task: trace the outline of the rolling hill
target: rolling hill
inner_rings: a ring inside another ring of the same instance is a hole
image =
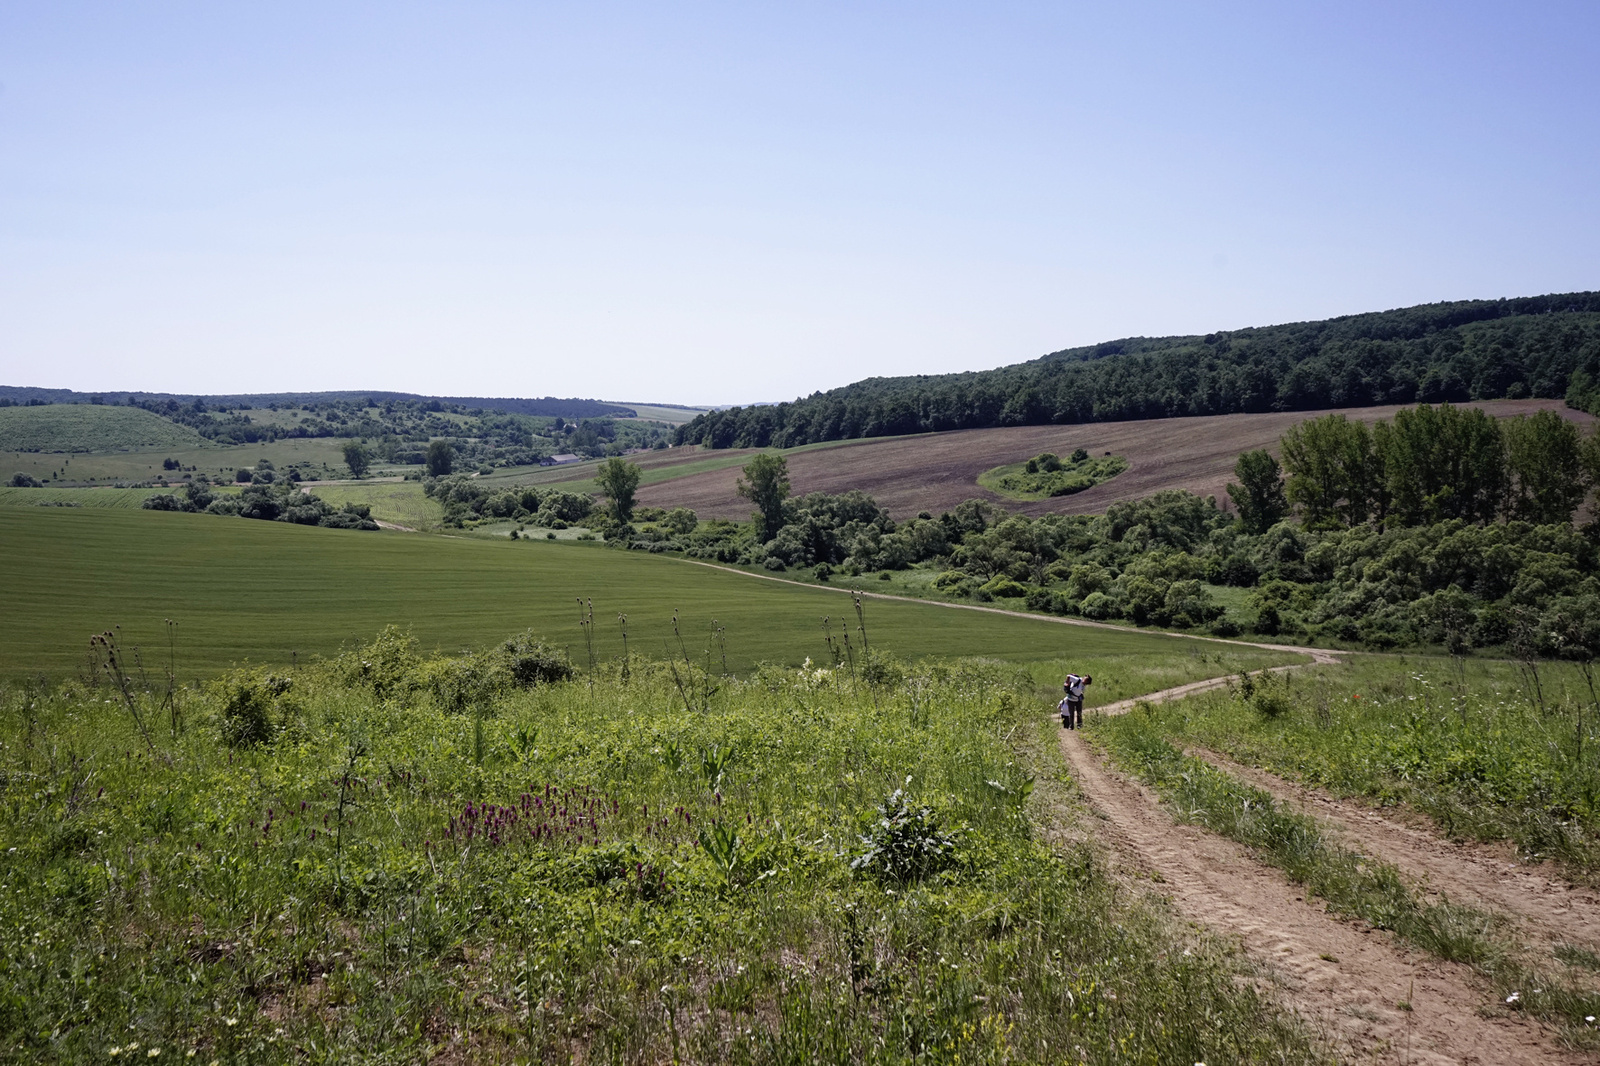
[[[466,408],[538,416],[560,416],[570,418],[637,417],[631,406],[589,399],[546,397],[538,398],[437,396],[388,391],[338,391],[235,394],[179,394],[122,390],[103,393],[87,393],[73,390],[0,385],[0,398],[18,405],[41,404],[98,405],[103,398],[110,405],[159,405],[169,402],[189,404],[199,401],[208,407],[235,408],[318,405],[324,403],[373,405],[393,401],[423,401]],[[687,409],[697,414],[701,409]]]
[[[205,442],[196,431],[139,408],[91,404],[49,404],[49,405],[0,407],[0,451],[35,452],[74,452],[150,448],[181,448],[203,446]]]
[[[1161,489],[1180,488],[1226,501],[1224,490],[1240,453],[1262,447],[1276,452],[1282,432],[1310,416],[1299,411],[1100,423],[1074,426],[1031,426],[949,432],[806,447],[785,452],[795,496],[814,491],[837,493],[857,488],[873,496],[899,520],[925,510],[935,514],[977,497],[1022,514],[1100,513],[1113,503],[1143,497]],[[747,519],[752,505],[734,492],[740,464],[752,450],[731,450],[718,453],[689,453],[699,460],[647,471],[637,499],[645,506],[692,508],[703,518]],[[1011,500],[981,488],[976,480],[983,471],[1049,451],[1065,455],[1080,446],[1096,456],[1108,451],[1130,461],[1128,471],[1077,495],[1034,501]],[[1588,429],[1596,419],[1553,400],[1505,400],[1474,404],[1501,418],[1551,408]],[[1398,406],[1343,409],[1347,417],[1367,422],[1391,418]],[[729,457],[725,464],[711,465],[718,454]]]
[[[1177,417],[1507,398],[1562,398],[1576,385],[1592,411],[1593,382],[1600,378],[1600,293],[1586,292],[1502,300],[1450,302],[1308,322],[1168,338],[1135,337],[1052,353],[1035,360],[981,372],[868,379],[789,403],[709,412],[679,427],[674,440],[717,447],[788,447],[820,441],[900,435],[919,432],[1051,424],[1060,425]]]

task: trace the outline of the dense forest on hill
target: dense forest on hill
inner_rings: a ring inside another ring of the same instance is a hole
[[[943,375],[869,379],[789,403],[709,412],[678,428],[675,443],[728,447],[791,447],[821,441],[998,426],[1077,423],[1233,413],[1505,398],[1566,396],[1577,374],[1584,405],[1600,377],[1600,293],[1590,292],[1501,300],[1442,303],[1324,320],[1182,337],[1128,339],[1053,353],[1033,361],[986,371]]]
[[[73,390],[0,385],[0,405],[99,404],[137,406],[156,411],[189,406],[226,410],[293,407],[314,408],[325,407],[341,409],[404,406],[420,407],[435,412],[443,411],[477,415],[487,412],[566,418],[635,417],[635,411],[627,406],[580,398],[499,398],[431,396],[387,391],[341,391],[203,395],[139,392],[84,393]]]

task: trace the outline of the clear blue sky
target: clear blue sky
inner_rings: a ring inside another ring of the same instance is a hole
[[[719,403],[784,399],[869,376],[986,368],[1112,337],[1200,332],[1454,299],[1600,289],[1600,3],[906,4],[168,3],[11,0],[0,6],[0,383],[100,390],[242,391],[351,388]]]

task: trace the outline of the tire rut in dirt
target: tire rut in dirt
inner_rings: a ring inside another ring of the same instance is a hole
[[[1247,954],[1274,976],[1293,1008],[1320,1025],[1348,1054],[1379,1061],[1426,1063],[1560,1063],[1581,1061],[1557,1048],[1551,1034],[1523,1016],[1484,1017],[1479,1012],[1493,1007],[1489,994],[1467,967],[1441,962],[1396,944],[1390,937],[1340,921],[1312,905],[1281,874],[1257,864],[1239,846],[1195,827],[1176,824],[1148,789],[1111,771],[1077,733],[1062,733],[1061,748],[1090,804],[1107,817],[1103,834],[1114,851],[1137,868],[1157,872],[1177,909],[1187,918],[1224,935],[1238,937]]]
[[[1600,948],[1600,891],[1571,884],[1541,868],[1518,863],[1500,848],[1449,841],[1423,828],[1401,824],[1355,802],[1346,802],[1256,768],[1241,765],[1217,752],[1191,746],[1189,752],[1270,795],[1286,806],[1307,813],[1337,830],[1346,847],[1394,865],[1405,877],[1456,901],[1503,913],[1517,920],[1527,939],[1548,954],[1559,944],[1577,944],[1593,950]]]

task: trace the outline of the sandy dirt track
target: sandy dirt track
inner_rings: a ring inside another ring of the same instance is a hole
[[[1555,878],[1544,868],[1518,863],[1509,848],[1448,841],[1419,827],[1402,824],[1358,803],[1342,801],[1205,749],[1191,749],[1192,753],[1269,794],[1292,809],[1298,809],[1336,828],[1345,846],[1394,865],[1408,878],[1454,901],[1497,911],[1515,918],[1526,941],[1543,949],[1545,956],[1558,944],[1579,944],[1591,948],[1600,947],[1600,892]]]
[[[1225,935],[1237,936],[1248,956],[1268,967],[1294,1008],[1317,1021],[1356,1061],[1436,1063],[1529,1063],[1586,1061],[1558,1046],[1552,1034],[1530,1018],[1501,1011],[1484,984],[1468,967],[1436,960],[1389,937],[1327,914],[1280,872],[1255,862],[1243,847],[1197,827],[1175,823],[1152,791],[1109,768],[1078,732],[1062,732],[1061,748],[1084,795],[1106,819],[1099,834],[1120,858],[1141,873],[1157,873],[1182,915]],[[1600,902],[1592,892],[1553,882],[1535,872],[1450,844],[1416,828],[1395,825],[1369,812],[1352,812],[1336,801],[1205,752],[1221,768],[1333,822],[1357,849],[1393,863],[1407,876],[1463,902],[1475,902],[1513,915],[1543,942],[1586,941],[1600,928]],[[1099,713],[1122,714],[1143,702],[1159,703],[1227,685],[1229,678],[1214,678],[1107,705]],[[1318,663],[1337,662],[1339,653],[1300,647]]]
[[[1237,937],[1245,952],[1274,976],[1288,1002],[1340,1044],[1341,1061],[1447,1064],[1561,1063],[1582,1061],[1558,1048],[1550,1033],[1522,1015],[1482,1017],[1479,1011],[1491,1006],[1489,995],[1466,967],[1435,960],[1397,944],[1392,938],[1331,917],[1276,871],[1259,865],[1239,846],[1196,827],[1176,824],[1150,791],[1108,769],[1077,732],[1062,732],[1061,746],[1078,784],[1096,810],[1106,817],[1096,831],[1122,862],[1139,872],[1160,874],[1162,890],[1185,917],[1223,935]]]
[[[1139,498],[1161,489],[1180,488],[1222,499],[1239,453],[1258,448],[1276,450],[1280,436],[1293,424],[1332,412],[1319,411],[1229,415],[1060,426],[1037,426],[958,431],[909,437],[860,440],[790,455],[788,463],[795,496],[814,491],[835,493],[858,489],[872,495],[899,520],[924,510],[937,514],[971,498],[983,498],[1029,516],[1047,513],[1099,514],[1112,503]],[[1012,501],[979,488],[975,479],[983,471],[1048,451],[1069,455],[1078,446],[1098,455],[1107,451],[1128,458],[1131,468],[1109,482],[1073,496],[1030,502]],[[640,488],[639,504],[663,507],[688,506],[702,518],[745,519],[751,506],[735,493],[738,467],[697,473]],[[1558,399],[1473,403],[1499,417],[1551,409],[1586,427],[1595,419],[1568,409]],[[1370,422],[1392,417],[1398,406],[1343,409],[1348,417]],[[682,461],[739,453],[695,451]]]

